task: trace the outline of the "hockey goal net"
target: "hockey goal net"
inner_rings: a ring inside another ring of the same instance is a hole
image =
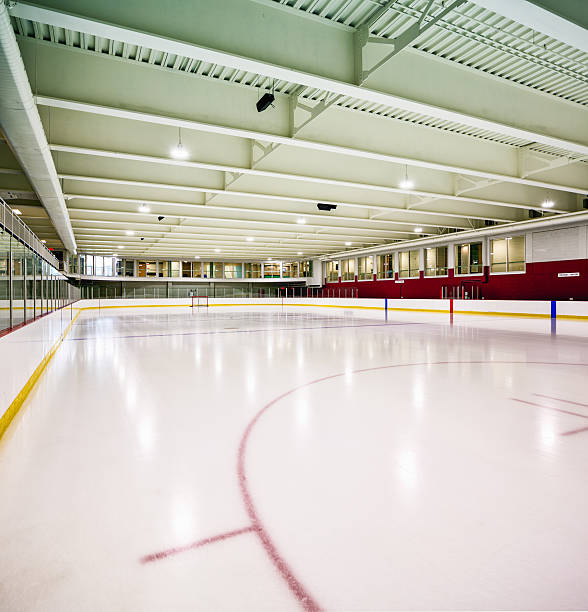
[[[209,305],[208,296],[192,296],[191,300],[193,300],[191,304],[192,308],[203,307],[208,307]]]

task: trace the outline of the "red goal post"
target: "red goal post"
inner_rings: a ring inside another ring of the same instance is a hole
[[[208,296],[192,296],[191,299],[191,306],[192,308],[199,307],[208,307],[209,305],[209,301]]]

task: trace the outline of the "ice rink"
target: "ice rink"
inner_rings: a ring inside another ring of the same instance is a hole
[[[456,317],[452,326],[447,316],[397,312],[379,320],[340,310],[260,308],[136,308],[82,312],[0,444],[0,609],[25,611],[302,610],[348,611],[426,609],[584,609],[588,607],[588,322],[560,322],[555,330],[549,320]]]

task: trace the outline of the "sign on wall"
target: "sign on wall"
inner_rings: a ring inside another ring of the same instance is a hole
[[[578,272],[569,272],[565,273],[558,273],[558,278],[569,277],[576,277],[580,276],[580,273]]]

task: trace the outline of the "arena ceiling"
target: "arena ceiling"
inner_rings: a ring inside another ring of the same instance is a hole
[[[36,3],[6,1],[0,12],[7,26],[2,32],[2,79],[33,108],[19,108],[0,94],[0,195],[21,211],[24,221],[52,247],[101,254],[233,258],[320,256],[462,230],[529,219],[530,211],[556,215],[580,210],[588,189],[588,39],[581,2],[548,0],[254,0],[41,0]],[[26,71],[28,91],[18,80],[18,67],[10,53],[14,40]],[[256,103],[268,91],[276,97],[273,105],[258,113]],[[37,155],[25,155],[34,134]],[[317,203],[337,205],[331,211],[317,210]],[[185,159],[174,157],[180,139]]]

